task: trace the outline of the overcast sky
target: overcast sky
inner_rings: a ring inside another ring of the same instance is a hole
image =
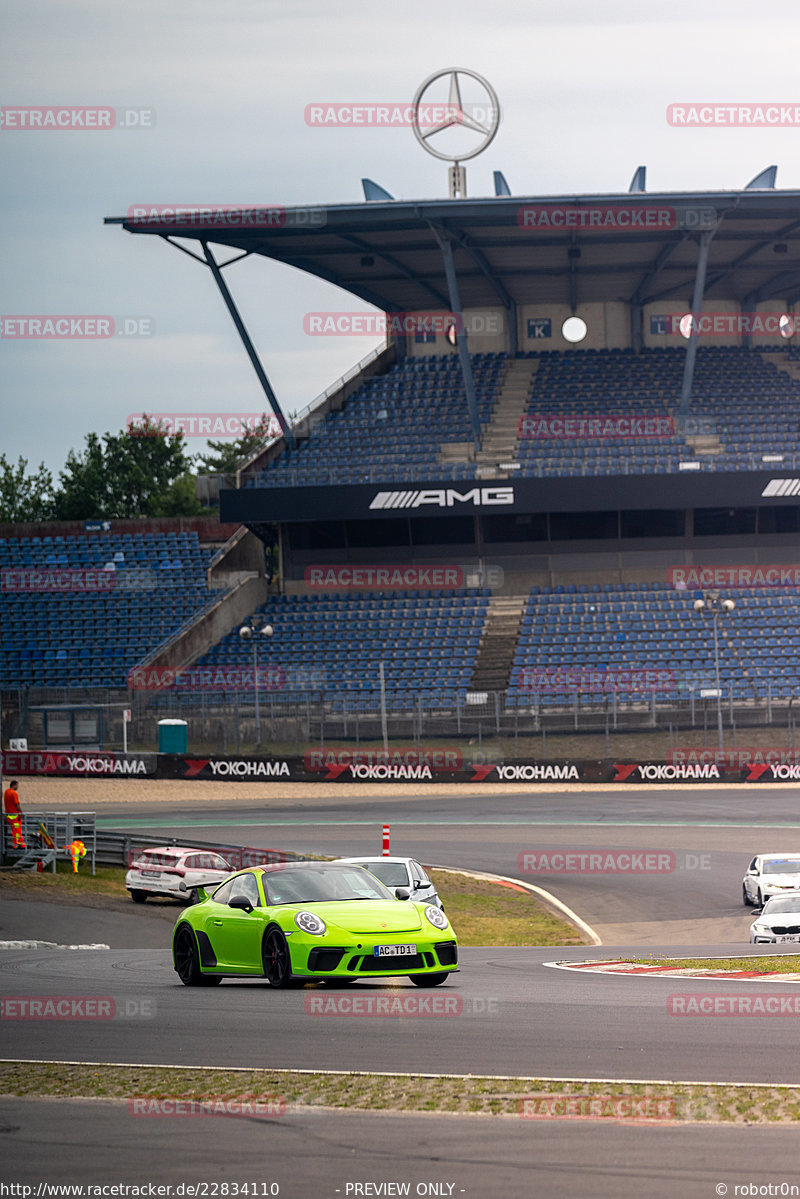
[[[503,170],[515,195],[626,191],[635,167],[648,165],[648,190],[737,189],[770,163],[778,163],[778,188],[800,188],[800,127],[684,129],[667,124],[666,106],[683,101],[800,103],[800,19],[797,0],[645,3],[634,0],[468,0],[438,5],[427,0],[328,0],[144,0],[122,6],[105,0],[4,0],[0,14],[1,102],[5,107],[92,105],[154,110],[156,124],[147,130],[2,130],[2,315],[106,315],[150,318],[154,335],[126,340],[0,339],[4,383],[0,451],[60,470],[70,448],[82,449],[86,432],[119,431],[134,412],[252,412],[264,409],[261,391],[208,271],[156,238],[136,237],[102,223],[136,203],[319,204],[361,201],[360,177],[372,177],[400,199],[446,196],[446,166],[425,153],[406,128],[314,128],[304,120],[307,104],[408,101],[424,78],[441,68],[464,66],[487,76],[499,95],[503,118],[494,144],[468,165],[469,195],[491,195],[493,169]],[[303,407],[377,344],[368,338],[322,339],[305,336],[302,317],[309,311],[365,308],[335,288],[263,259],[253,259],[226,273],[277,394],[287,412]]]

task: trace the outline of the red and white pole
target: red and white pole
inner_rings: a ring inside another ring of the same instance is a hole
[[[382,856],[390,856],[390,827],[387,823],[383,825],[382,848]]]

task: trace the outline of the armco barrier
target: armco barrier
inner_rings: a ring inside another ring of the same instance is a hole
[[[314,750],[301,757],[248,757],[225,755],[127,754],[56,751],[8,751],[3,755],[5,777],[44,775],[102,778],[134,778],[260,782],[334,782],[489,783],[609,783],[623,785],[650,784],[679,785],[700,783],[765,784],[776,782],[800,782],[800,751],[753,750],[730,757],[734,751],[698,755],[698,761],[637,761],[608,759],[471,761],[461,754],[433,749],[365,750],[354,746],[330,751]]]

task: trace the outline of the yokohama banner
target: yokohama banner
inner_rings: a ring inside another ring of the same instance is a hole
[[[308,750],[303,757],[249,757],[225,755],[208,756],[40,750],[31,752],[6,751],[2,758],[5,776],[53,775],[92,778],[143,778],[261,782],[415,783],[551,784],[590,783],[628,786],[657,784],[676,787],[708,783],[736,784],[800,783],[800,755],[760,748],[707,755],[687,753],[684,761],[676,751],[672,761],[638,761],[605,759],[480,761],[477,755],[452,746],[434,748],[399,746],[385,750],[343,745]]]

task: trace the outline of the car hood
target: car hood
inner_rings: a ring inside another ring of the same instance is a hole
[[[398,902],[388,901],[333,901],[291,905],[291,912],[307,910],[316,914],[329,925],[335,925],[352,933],[376,934],[418,932],[423,928],[423,917],[415,905],[407,901]]]
[[[763,925],[770,927],[777,926],[800,926],[800,911],[791,912],[771,913],[765,915],[763,912],[756,916],[754,922]]]
[[[762,875],[762,885],[767,887],[776,886],[790,887],[800,889],[800,871],[793,873],[785,873]]]

